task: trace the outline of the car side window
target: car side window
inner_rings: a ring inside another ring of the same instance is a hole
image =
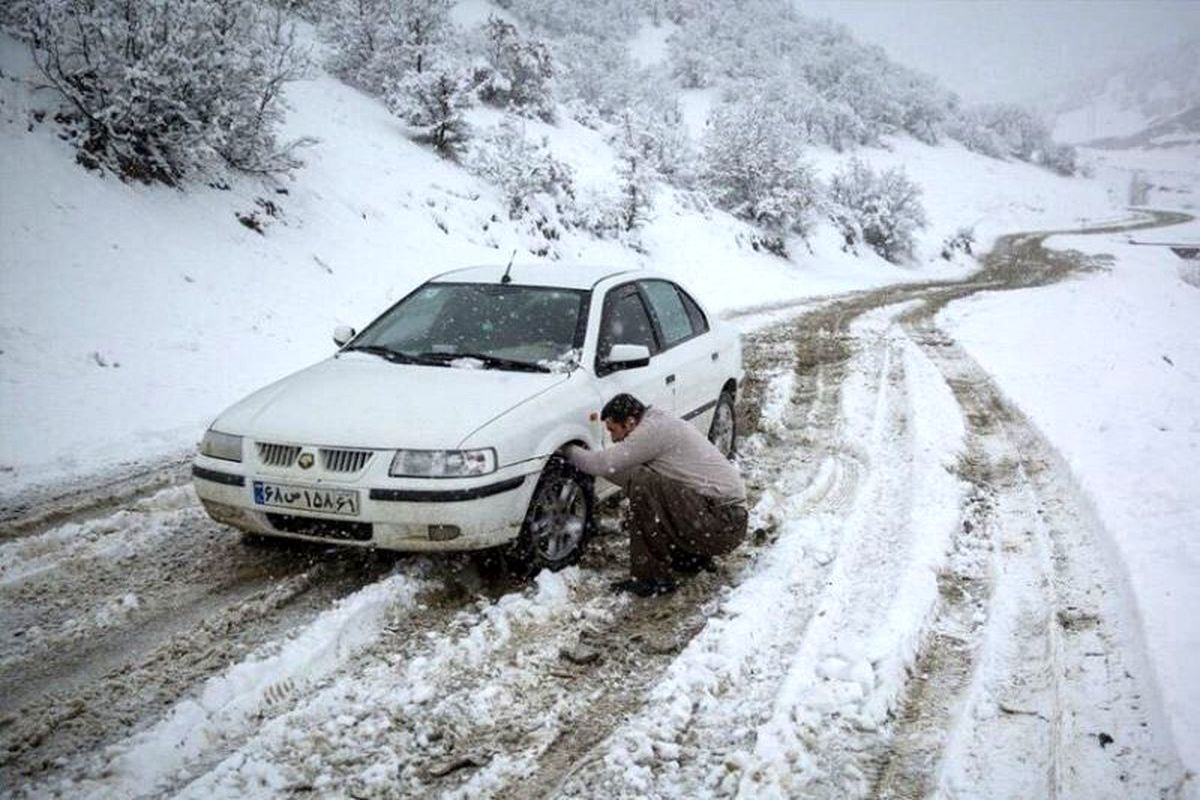
[[[666,281],[656,280],[640,282],[653,308],[659,324],[665,347],[670,347],[694,335],[693,325],[679,293],[674,285]]]
[[[698,335],[705,333],[709,330],[709,325],[703,312],[695,301],[683,290],[675,286],[679,294],[685,307],[691,324],[693,335]]]
[[[610,293],[605,301],[598,341],[597,358],[597,366],[601,366],[606,355],[614,344],[630,344],[646,346],[652,354],[657,352],[658,348],[649,314],[635,286],[620,287]]]

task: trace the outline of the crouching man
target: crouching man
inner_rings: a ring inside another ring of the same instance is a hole
[[[712,569],[712,557],[732,551],[745,539],[748,521],[745,486],[735,467],[692,424],[641,402],[627,393],[614,396],[604,407],[600,415],[615,445],[600,452],[570,447],[566,456],[579,471],[606,479],[622,487],[629,501],[631,579],[613,583],[613,589],[648,596],[670,592],[675,588],[674,571],[693,574],[701,569]]]

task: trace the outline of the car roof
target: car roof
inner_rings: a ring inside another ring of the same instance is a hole
[[[602,280],[619,274],[636,273],[638,277],[651,277],[652,273],[642,269],[632,269],[607,266],[556,263],[552,264],[513,264],[509,273],[513,285],[560,287],[574,289],[591,289]],[[440,274],[432,278],[430,282],[459,282],[500,284],[507,265],[498,264],[463,268]]]

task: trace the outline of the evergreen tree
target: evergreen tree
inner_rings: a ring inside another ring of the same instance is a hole
[[[378,60],[388,47],[387,36],[391,7],[389,0],[333,0],[322,31],[324,39],[331,45],[331,53],[327,65],[330,71],[345,81],[371,91],[382,88],[382,77],[376,74]]]
[[[375,94],[382,94],[394,88],[410,73],[421,73],[427,69],[439,52],[447,48],[451,26],[449,15],[452,0],[334,0],[322,32],[331,47],[329,70],[344,80]]]
[[[618,161],[617,173],[620,179],[620,221],[624,230],[631,231],[647,220],[652,204],[653,184],[656,174],[651,161],[658,146],[653,135],[638,126],[632,114],[627,113],[624,117],[617,143]]]
[[[521,37],[515,26],[508,22],[493,16],[484,25],[483,34],[486,65],[477,78],[479,95],[486,102],[506,108],[520,114],[552,121],[554,117],[554,100],[552,92],[554,69],[549,47],[541,40],[527,40]]]
[[[439,154],[448,159],[457,160],[468,138],[470,130],[463,113],[470,106],[472,96],[467,83],[461,76],[435,67],[421,72],[410,72],[388,93],[385,99],[391,109],[412,128],[412,138],[416,141],[432,145]]]

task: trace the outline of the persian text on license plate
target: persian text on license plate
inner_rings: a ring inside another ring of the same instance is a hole
[[[354,490],[323,489],[310,487],[300,487],[253,481],[254,501],[256,505],[305,510],[338,515],[355,516],[359,515],[359,493]]]

